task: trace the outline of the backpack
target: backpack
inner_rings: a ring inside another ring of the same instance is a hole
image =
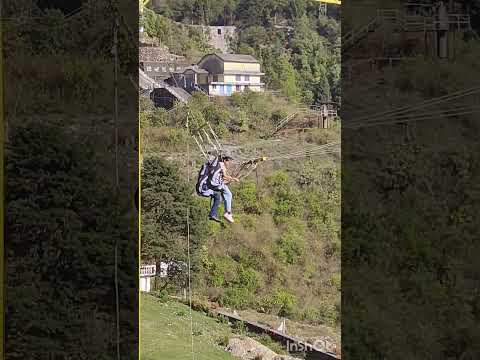
[[[223,182],[222,169],[219,157],[218,159],[217,157],[215,165],[211,167],[209,171],[208,176],[206,183],[208,188],[214,191],[221,191],[222,188],[224,183]]]
[[[211,160],[204,163],[199,171],[196,186],[196,191],[199,196],[208,197],[212,196],[212,191],[207,184],[210,172],[216,167],[218,163],[218,159],[216,158],[213,160]]]

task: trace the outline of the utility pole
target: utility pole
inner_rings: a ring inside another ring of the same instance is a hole
[[[0,142],[1,146],[0,157],[0,194],[1,198],[0,209],[0,237],[2,244],[0,251],[0,283],[0,328],[2,329],[2,333],[5,334],[5,302],[4,298],[5,280],[6,279],[5,272],[4,248],[5,240],[4,222],[5,216],[4,197],[5,199],[4,174],[4,165],[5,133],[8,129],[4,114],[4,102],[3,79],[3,41],[0,41],[0,118],[1,122],[0,127]],[[0,359],[4,359],[5,340],[6,336],[2,336],[0,340]],[[0,38],[3,38],[1,26],[0,28]],[[2,14],[1,7],[0,8],[0,14]]]
[[[118,107],[118,32],[119,24],[118,15],[115,8],[115,16],[113,28],[113,42],[112,53],[114,57],[114,115],[113,113],[114,121],[114,149],[115,153],[114,157],[115,177],[115,214],[117,215],[115,221],[119,222],[118,210],[119,212],[119,180],[118,157],[118,116],[119,112]],[[117,360],[121,360],[120,351],[120,313],[119,294],[118,271],[118,251],[119,243],[118,234],[115,234],[114,255],[114,275],[115,289],[116,311],[116,346]]]
[[[449,54],[448,47],[448,34],[449,30],[448,15],[447,9],[442,1],[441,1],[438,8],[437,13],[437,56],[441,59],[447,59]]]

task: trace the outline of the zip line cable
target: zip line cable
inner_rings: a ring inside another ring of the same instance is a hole
[[[466,106],[462,107],[458,107],[446,110],[441,110],[433,111],[428,113],[426,112],[419,114],[413,114],[401,115],[384,119],[379,118],[368,121],[361,121],[349,122],[343,127],[348,128],[355,128],[366,127],[374,125],[391,123],[402,122],[407,122],[421,120],[425,120],[434,119],[440,117],[450,117],[469,114],[477,112],[480,110],[480,106]]]
[[[187,232],[187,245],[188,267],[188,281],[189,303],[190,324],[191,346],[191,350],[192,360],[195,360],[194,346],[193,329],[192,297],[191,276],[191,265],[190,242],[190,204],[188,201],[187,206],[186,216]],[[190,146],[187,140],[187,183],[190,183]],[[186,123],[187,133],[189,130],[189,117],[187,112],[187,118]]]
[[[425,120],[434,120],[440,118],[445,118],[472,114],[480,112],[480,106],[474,107],[466,107],[459,110],[455,110],[455,109],[448,111],[429,114],[423,114],[420,116],[411,117],[413,116],[408,116],[390,119],[381,121],[381,120],[366,122],[354,124],[349,124],[344,128],[356,129],[361,128],[365,128],[379,125],[399,123],[405,123],[418,121]]]
[[[414,111],[445,103],[453,100],[480,93],[480,87],[474,87],[468,89],[456,91],[452,93],[424,101],[418,104],[401,107],[393,110],[386,111],[370,116],[364,116],[348,122],[344,122],[344,127],[354,129],[394,123],[403,123],[415,121],[437,119],[471,114],[480,112],[480,106],[457,106],[453,108],[444,110],[436,110],[432,112],[424,112],[417,114]],[[265,159],[268,161],[316,156],[338,152],[336,150],[328,149],[341,143],[337,142],[324,145],[307,148],[285,153],[277,152],[277,156],[272,157]],[[221,146],[216,135],[208,123],[211,132],[219,148],[214,144],[209,137],[207,132],[203,130],[209,141],[217,152]],[[248,170],[254,165],[254,170],[259,164],[252,164],[247,161],[240,165],[238,173],[244,169]],[[246,148],[266,141],[264,140],[242,146]],[[246,159],[248,157],[239,156],[239,158]]]
[[[473,95],[480,93],[480,87],[473,87],[468,89],[456,91],[452,93],[424,101],[418,104],[401,107],[393,110],[386,111],[372,115],[372,116],[365,115],[351,121],[344,121],[344,127],[356,126],[356,124],[372,122],[376,120],[381,121],[386,121],[395,117],[395,116],[406,115],[410,112],[415,110],[424,109],[431,106],[440,104],[445,103],[449,101],[468,96]]]
[[[271,157],[270,159],[274,159],[283,157],[284,156],[297,155],[305,153],[313,152],[318,151],[340,145],[340,142],[331,142],[333,143],[328,143],[324,145],[316,146],[313,147],[309,149],[305,149],[299,150],[284,154],[280,154],[280,155],[275,157]]]
[[[255,158],[236,155],[237,159],[243,160],[234,171],[234,176],[240,179],[248,177],[262,162],[267,161],[294,159],[324,155],[338,152],[339,151],[333,148],[341,143],[339,142],[334,142],[321,145],[313,145],[306,148],[296,148],[289,151],[277,152],[275,154],[276,156],[269,157],[263,156],[259,157],[258,151],[255,151]],[[203,157],[207,160],[209,159],[206,153],[211,153],[204,149],[205,142],[208,142],[215,151],[218,157],[221,153],[222,146],[218,137],[209,123],[208,124],[210,135],[204,128],[198,131],[198,138],[194,133],[192,136]],[[272,142],[272,140],[262,140],[246,145],[249,146],[263,142]],[[202,131],[204,133],[205,141],[201,135]],[[189,142],[187,145],[187,152],[189,152]],[[190,159],[190,153],[186,154]],[[292,144],[296,144],[294,141]]]
[[[195,135],[193,135],[193,137],[202,154],[207,161],[208,159],[208,158],[205,151],[204,150],[200,143],[197,139]]]

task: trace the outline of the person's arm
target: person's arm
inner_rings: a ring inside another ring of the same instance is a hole
[[[228,175],[226,166],[224,164],[220,165],[222,166],[223,178],[226,183],[229,183],[233,181],[235,182],[239,182],[239,179],[236,178],[229,175]]]

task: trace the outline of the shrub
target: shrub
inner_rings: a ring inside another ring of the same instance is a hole
[[[221,287],[225,285],[229,277],[229,272],[235,271],[235,267],[236,265],[234,261],[228,257],[225,256],[221,257],[210,257],[206,256],[202,257],[203,266],[208,271],[207,283],[211,286],[217,287]]]
[[[181,310],[177,311],[175,315],[179,317],[183,317],[187,315],[187,312],[184,310]]]
[[[228,345],[229,341],[229,337],[225,335],[220,335],[215,339],[215,343],[220,346],[222,347],[226,347]]]
[[[152,142],[152,148],[160,146],[172,148],[178,148],[183,145],[188,141],[188,136],[184,129],[180,129],[167,127],[160,127],[156,128],[152,128],[150,133],[151,133],[150,141]]]
[[[292,188],[285,188],[283,189],[278,189],[276,192],[276,200],[273,209],[273,215],[278,218],[279,217],[296,217],[300,215],[302,211],[302,205],[300,196],[299,192]]]
[[[152,113],[150,116],[149,121],[150,119],[150,124],[155,127],[163,126],[167,125],[166,120],[166,110],[162,108],[156,108]]]
[[[245,288],[229,287],[225,291],[218,299],[220,306],[230,307],[241,310],[247,309],[252,303],[253,298],[253,294]]]
[[[263,268],[263,262],[265,261],[264,257],[265,257],[263,253],[254,249],[252,249],[242,248],[238,256],[238,262],[242,265],[246,267],[250,267],[254,269],[258,270]]]
[[[247,111],[243,109],[240,109],[236,108],[232,116],[232,123],[241,131],[247,131],[249,127],[249,119]]]
[[[232,325],[232,331],[236,334],[242,335],[246,335],[247,333],[247,329],[245,323],[241,321],[234,321]]]
[[[322,301],[318,309],[318,318],[320,322],[321,323],[326,325],[333,326],[337,325],[340,318],[340,314],[339,311],[335,305],[330,303],[326,301]]]
[[[290,293],[286,290],[278,289],[271,295],[266,296],[261,300],[259,305],[264,308],[266,312],[272,313],[276,313],[280,316],[285,317],[289,317],[293,315],[296,311],[297,305],[297,299],[295,295]]]
[[[233,282],[234,286],[240,288],[245,289],[249,292],[253,292],[257,290],[261,284],[261,280],[260,276],[258,272],[250,268],[246,268],[242,265],[240,265],[237,276]]]
[[[303,312],[302,316],[302,320],[308,321],[311,322],[317,322],[319,318],[319,310],[311,307],[307,307]]]
[[[196,311],[202,312],[206,314],[210,314],[211,310],[211,306],[209,302],[202,298],[196,297],[192,299],[192,309]]]
[[[325,248],[325,257],[329,258],[334,257],[340,256],[341,254],[341,243],[338,239],[334,239],[334,240],[328,243]]]
[[[153,294],[158,301],[162,303],[167,303],[169,300],[169,296],[167,291],[163,290],[161,291],[157,291],[153,292]]]
[[[275,297],[277,302],[280,306],[280,311],[279,309],[278,314],[279,316],[288,317],[293,315],[296,309],[297,303],[297,301],[296,296],[290,293],[285,290],[280,290],[276,292]]]
[[[255,183],[249,181],[245,181],[240,184],[236,191],[237,204],[241,207],[244,212],[251,214],[259,214],[260,210],[257,195],[257,189]]]
[[[277,257],[283,262],[291,265],[296,263],[298,258],[303,255],[303,246],[293,237],[289,235],[283,235],[279,241],[278,245],[278,249],[276,253]]]
[[[303,228],[299,226],[289,226],[284,232],[281,236],[278,242],[278,246],[276,255],[285,263],[289,264],[293,264],[297,263],[299,258],[303,257],[305,253],[306,243],[304,239],[305,233]]]
[[[288,354],[283,345],[277,341],[275,341],[272,337],[267,334],[261,334],[257,335],[253,335],[253,338],[276,353],[279,354],[287,355]],[[262,358],[264,357],[260,356],[260,360],[264,359]]]
[[[312,143],[320,145],[324,145],[331,142],[339,138],[338,134],[339,130],[337,125],[333,124],[336,125],[328,129],[314,129],[307,134],[305,139],[308,143]]]
[[[341,275],[339,274],[333,274],[330,279],[330,285],[335,288],[339,291],[341,290]]]

